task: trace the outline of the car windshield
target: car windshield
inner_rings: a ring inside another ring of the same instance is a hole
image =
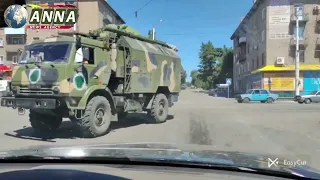
[[[252,94],[253,90],[249,90],[244,94]]]
[[[45,62],[54,63],[67,63],[72,46],[72,44],[70,43],[58,43],[54,42],[56,43],[42,43],[34,44],[26,46],[19,60],[19,64],[40,63],[47,63]]]
[[[311,95],[316,95],[318,91],[313,91],[312,90]]]

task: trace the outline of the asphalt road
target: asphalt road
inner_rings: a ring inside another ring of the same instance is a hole
[[[320,156],[318,156],[320,149],[320,123],[319,119],[320,111],[320,104],[301,105],[293,102],[279,101],[272,104],[251,103],[247,104],[238,104],[232,99],[218,98],[210,97],[206,94],[194,92],[190,90],[185,90],[181,92],[179,102],[170,111],[170,116],[167,122],[162,124],[147,124],[144,118],[148,117],[141,115],[133,115],[128,117],[125,123],[113,123],[111,132],[105,136],[92,139],[82,139],[77,137],[77,133],[72,130],[72,124],[68,121],[64,122],[56,135],[53,139],[43,140],[32,136],[32,130],[29,126],[28,115],[19,116],[15,110],[4,108],[0,108],[1,121],[0,132],[0,150],[19,148],[35,145],[70,145],[112,143],[143,142],[159,142],[183,144],[193,144],[210,145],[213,150],[219,150],[247,152],[278,155],[282,157],[304,160],[310,165],[320,170]]]

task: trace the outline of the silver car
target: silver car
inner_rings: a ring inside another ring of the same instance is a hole
[[[320,101],[320,91],[312,91],[314,92],[310,92],[312,93],[308,95],[301,95],[295,96],[294,101],[296,101],[300,104],[306,103],[305,104],[315,103],[319,103]]]

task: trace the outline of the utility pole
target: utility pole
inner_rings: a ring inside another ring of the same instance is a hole
[[[299,44],[299,19],[301,15],[299,14],[301,13],[299,7],[295,7],[296,24],[296,47],[295,70],[295,94],[298,95],[300,94],[300,69],[299,64],[300,59]]]
[[[155,40],[155,32],[156,34],[155,26],[158,24],[154,24],[152,30],[152,40]],[[161,18],[160,21],[157,23],[161,23],[163,21]]]

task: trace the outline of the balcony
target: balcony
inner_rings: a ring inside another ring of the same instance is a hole
[[[299,47],[303,48],[307,47],[307,38],[300,38],[298,42],[299,43]],[[296,38],[291,38],[290,42],[290,46],[296,46],[297,45],[297,41]]]
[[[8,52],[18,52],[18,49],[20,49],[24,47],[26,42],[26,36],[23,34],[9,34],[11,35],[6,35],[6,41],[5,50]]]
[[[8,52],[17,52],[20,50],[18,49],[23,49],[25,45],[26,44],[9,44],[5,45],[5,51]]]
[[[243,54],[239,54],[237,57],[237,61],[240,63],[244,62],[245,60],[246,62],[246,55],[244,52]]]
[[[316,23],[319,24],[320,24],[320,15],[317,15],[316,19]]]
[[[316,51],[320,51],[320,38],[317,38],[316,43],[315,49]]]
[[[303,14],[300,18],[299,16],[299,23],[305,23],[309,21],[309,13],[305,13],[307,14]],[[294,14],[292,14],[290,18],[290,22],[294,24],[295,24],[297,20],[297,16]]]
[[[240,37],[238,42],[238,46],[246,45],[246,37]]]
[[[320,58],[320,38],[317,38],[316,42],[315,47],[314,57],[316,58]]]
[[[4,34],[7,35],[25,35],[25,28],[20,28],[16,29],[12,28],[4,28]]]

